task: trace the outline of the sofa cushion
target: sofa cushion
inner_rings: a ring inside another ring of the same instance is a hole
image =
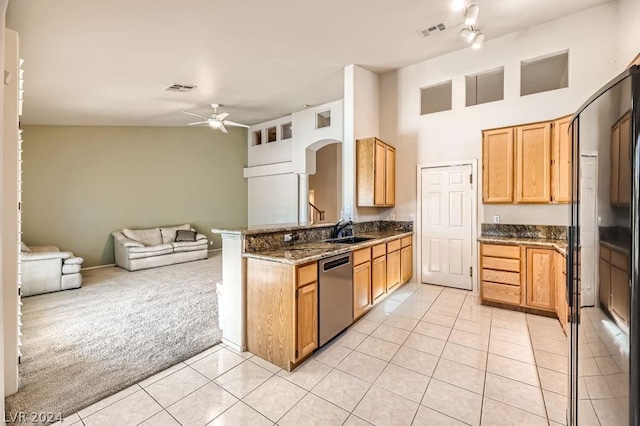
[[[185,230],[178,230],[176,234],[175,242],[195,242],[196,240],[196,233],[195,231]]]
[[[157,247],[166,247],[160,250],[152,250],[145,252],[133,252],[130,250],[128,254],[129,259],[137,259],[146,258],[171,254],[174,252],[174,248],[167,244],[166,245],[156,246]],[[137,248],[132,248],[135,249]]]
[[[157,244],[159,245],[140,247],[129,247],[128,249],[129,253],[150,253],[159,252],[167,250],[167,249],[172,250],[173,248],[172,244]]]
[[[64,263],[62,267],[62,274],[66,274],[79,273],[81,268],[81,264],[68,264]]]
[[[177,231],[182,230],[188,231],[191,230],[190,224],[183,224],[185,225],[170,227],[160,228],[161,233],[162,237],[162,243],[165,244],[174,242],[176,238]]]
[[[69,265],[80,265],[83,263],[84,259],[80,257],[76,257],[75,256],[65,259],[64,264]]]
[[[207,250],[207,244],[206,240],[199,240],[201,241],[187,242],[175,242],[171,244],[174,248],[174,252],[178,253],[179,252],[185,252],[203,250]]]
[[[122,233],[128,238],[132,240],[137,241],[147,246],[154,246],[162,244],[162,237],[161,232],[159,228],[152,228],[154,229],[137,230],[123,229]]]

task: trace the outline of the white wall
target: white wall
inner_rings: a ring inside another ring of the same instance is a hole
[[[248,178],[248,225],[258,225],[284,223],[294,223],[298,221],[298,175],[291,173],[286,174],[281,174]]]
[[[489,41],[479,51],[467,48],[381,76],[380,109],[380,136],[397,147],[397,189],[395,213],[396,219],[406,220],[416,212],[416,165],[481,158],[481,130],[556,118],[575,111],[592,94],[621,70],[617,62],[617,3],[608,3],[601,6],[571,15]],[[569,88],[520,97],[520,61],[538,57],[570,49],[569,60]],[[502,223],[565,225],[569,219],[567,205],[549,206],[518,206],[488,205],[480,207],[479,222],[488,222],[493,214],[500,214]],[[505,100],[465,108],[465,76],[500,67],[505,66]],[[452,110],[428,115],[420,116],[420,88],[448,80],[453,80],[453,95]],[[583,31],[597,26],[601,31]]]
[[[6,11],[8,0],[0,0],[0,69],[4,70],[5,38],[4,34]],[[5,310],[4,301],[1,291],[0,293],[0,353],[4,353],[4,322],[3,318]],[[0,174],[0,203],[3,207],[0,211],[0,223],[2,223],[2,212],[5,208],[2,187],[2,178]],[[0,383],[4,384],[4,363],[0,363]],[[3,103],[0,101],[0,123],[3,128]],[[0,99],[4,99],[4,84],[0,84]],[[0,401],[4,401],[4,386],[0,386]],[[0,244],[0,271],[2,266],[2,244]],[[1,408],[2,418],[5,418],[4,404],[1,404]],[[5,284],[0,273],[0,288]],[[0,150],[0,164],[3,164],[2,150]],[[0,131],[0,142],[3,142],[3,135]],[[4,233],[0,232],[0,237],[3,240],[2,234]]]
[[[623,67],[630,63],[634,57],[640,53],[640,1],[636,0],[617,0],[618,10],[618,16],[619,48],[618,52],[620,64]]]

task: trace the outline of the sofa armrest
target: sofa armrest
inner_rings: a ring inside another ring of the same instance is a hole
[[[42,260],[55,259],[60,259],[64,260],[73,256],[71,252],[21,252],[20,255],[20,261],[25,262]]]
[[[195,238],[196,241],[207,240],[207,239],[206,235],[198,233]]]
[[[116,231],[118,232],[113,232],[112,234],[114,238],[114,243],[120,244],[121,245],[125,247],[145,247],[145,244],[130,239],[126,237],[121,233],[123,232]]]

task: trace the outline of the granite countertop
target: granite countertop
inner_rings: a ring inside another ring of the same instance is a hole
[[[253,252],[243,254],[243,257],[277,262],[294,265],[306,263],[341,254],[386,242],[401,237],[410,236],[414,232],[390,231],[375,231],[366,233],[358,233],[356,237],[368,237],[373,239],[364,242],[353,244],[332,243],[322,241],[298,244]]]
[[[600,245],[604,245],[612,249],[628,256],[630,253],[630,243],[627,241],[611,239],[613,240],[608,239],[604,240],[600,239]]]
[[[318,222],[314,223],[295,223],[283,224],[261,225],[255,225],[247,227],[227,228],[214,228],[210,231],[215,234],[227,234],[250,235],[261,234],[266,233],[285,232],[306,229],[320,228],[335,225],[335,222]]]
[[[564,255],[566,255],[566,250],[568,245],[566,240],[551,239],[537,238],[515,237],[482,236],[478,238],[478,242],[508,245],[527,245],[547,247],[555,248],[559,252]]]

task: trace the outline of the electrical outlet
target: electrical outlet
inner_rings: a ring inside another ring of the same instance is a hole
[[[500,223],[500,215],[494,215],[493,218],[493,223]]]
[[[395,220],[395,214],[391,213],[389,215],[389,220]]]
[[[209,242],[211,247],[212,246],[214,245],[214,241],[211,241]]]
[[[293,234],[291,233],[289,233],[284,235],[284,242],[291,242],[293,239]]]
[[[410,215],[410,220],[413,221],[415,220],[415,215],[413,214]]]

